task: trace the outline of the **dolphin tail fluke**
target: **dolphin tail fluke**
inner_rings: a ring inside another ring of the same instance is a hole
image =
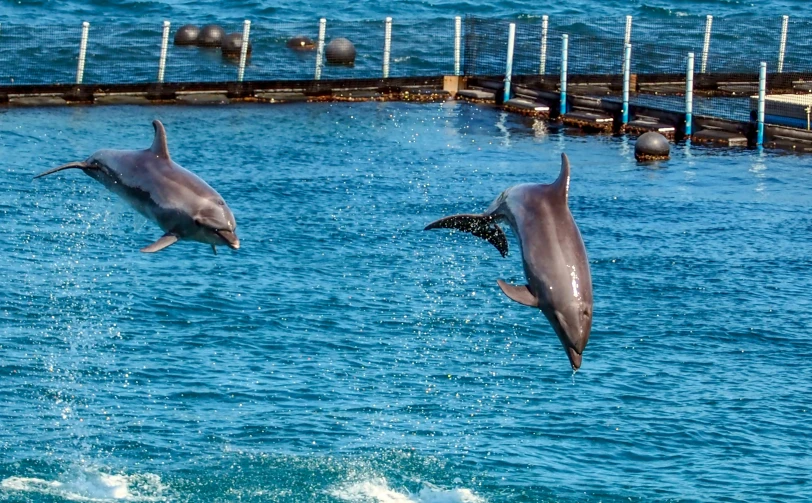
[[[46,176],[63,170],[75,168],[80,169],[86,169],[90,167],[87,163],[83,161],[75,162],[68,163],[46,171],[37,175],[33,177],[34,179]]]
[[[511,285],[500,279],[496,281],[505,295],[512,300],[523,305],[531,307],[538,307],[539,303],[538,298],[532,293],[527,285]]]
[[[453,228],[461,231],[468,232],[489,242],[495,246],[502,256],[506,256],[508,249],[508,245],[506,236],[493,217],[486,215],[461,214],[442,218],[427,225],[424,230],[440,228]]]
[[[142,252],[147,253],[153,253],[161,250],[173,244],[178,241],[178,237],[175,235],[167,233],[165,234],[154,243],[139,250]]]

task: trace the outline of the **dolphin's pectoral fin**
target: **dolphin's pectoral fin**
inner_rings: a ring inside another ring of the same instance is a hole
[[[46,176],[66,169],[70,169],[74,168],[79,169],[84,169],[93,168],[93,166],[84,161],[77,162],[68,163],[46,171],[37,175],[33,177],[34,179]]]
[[[214,254],[217,255],[217,252],[216,247],[213,243],[211,246]]]
[[[178,237],[173,234],[168,233],[165,234],[155,242],[149,246],[145,247],[140,250],[142,252],[149,253],[153,253],[161,250],[173,244],[178,241]]]
[[[518,286],[509,284],[498,278],[497,282],[504,294],[511,299],[523,305],[531,307],[538,307],[539,303],[537,298],[529,289],[527,285]]]
[[[428,230],[438,228],[453,228],[461,231],[468,232],[489,242],[495,246],[502,256],[506,256],[508,249],[508,245],[506,236],[493,217],[488,215],[461,214],[442,218],[427,225],[423,230]]]

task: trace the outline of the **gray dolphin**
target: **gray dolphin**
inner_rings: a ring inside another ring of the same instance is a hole
[[[522,184],[511,187],[500,194],[483,214],[477,215],[468,214],[449,216],[431,223],[424,229],[453,228],[471,233],[490,242],[505,256],[508,250],[507,238],[497,222],[506,221],[518,236],[527,285],[510,285],[499,279],[498,284],[506,296],[523,305],[539,308],[549,321],[563,345],[573,369],[577,370],[581,365],[583,352],[591,330],[593,301],[591,277],[587,254],[582,238],[568,206],[570,167],[567,156],[562,153],[562,166],[558,179],[552,184]]]
[[[34,177],[39,178],[65,169],[78,168],[121,197],[143,215],[158,224],[165,234],[154,243],[140,250],[150,253],[164,249],[180,239],[197,241],[211,245],[216,255],[216,245],[226,245],[233,249],[239,249],[240,243],[235,233],[236,221],[231,211],[221,196],[199,177],[172,161],[169,154],[165,129],[160,121],[154,120],[155,135],[151,147],[145,150],[130,151],[105,149],[97,151],[84,161],[72,162],[49,170]]]

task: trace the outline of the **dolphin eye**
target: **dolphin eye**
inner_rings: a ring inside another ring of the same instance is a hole
[[[224,200],[220,200],[216,203],[221,206],[225,206],[225,204]]]

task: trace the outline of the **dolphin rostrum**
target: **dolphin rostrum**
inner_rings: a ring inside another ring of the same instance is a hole
[[[141,249],[142,252],[156,252],[169,246],[181,239],[202,242],[211,245],[216,255],[216,245],[225,245],[238,250],[241,243],[235,233],[236,223],[234,216],[221,196],[199,177],[172,161],[169,154],[165,129],[160,121],[154,120],[155,135],[151,147],[145,150],[130,151],[105,149],[97,151],[84,161],[72,162],[49,170],[34,177],[39,178],[65,169],[78,168],[121,197],[147,218],[156,222],[165,234],[152,244]]]
[[[575,371],[581,366],[583,352],[591,330],[593,299],[590,270],[585,246],[568,206],[570,167],[567,156],[562,153],[562,166],[558,179],[552,184],[523,184],[510,187],[500,194],[482,215],[465,214],[446,217],[431,223],[424,229],[453,228],[470,233],[491,242],[504,257],[508,250],[507,238],[497,222],[506,221],[518,236],[527,285],[511,285],[499,279],[498,284],[506,296],[523,305],[539,308],[549,321],[560,340]]]

